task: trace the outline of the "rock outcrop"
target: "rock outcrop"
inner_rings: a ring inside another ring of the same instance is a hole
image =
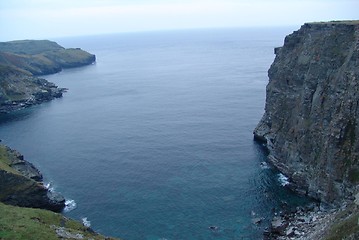
[[[359,42],[359,21],[312,23],[305,24],[298,30],[287,36],[282,47],[275,49],[276,57],[268,72],[269,80],[267,87],[265,112],[254,132],[255,139],[264,142],[269,150],[269,161],[289,178],[293,189],[325,202],[332,204],[338,203],[345,198],[351,198],[358,192],[359,174]]]
[[[42,208],[58,212],[62,211],[65,206],[65,200],[62,196],[55,192],[51,191],[44,186],[42,181],[43,179],[42,174],[30,163],[26,161],[20,153],[0,144],[0,201],[4,203],[23,207]]]

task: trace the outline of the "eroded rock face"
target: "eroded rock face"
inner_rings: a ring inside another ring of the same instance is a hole
[[[254,131],[255,140],[264,141],[270,152],[269,161],[290,178],[293,188],[308,195],[329,203],[334,203],[345,197],[351,196],[358,190],[359,176],[359,129],[357,125],[359,118],[359,21],[350,22],[335,22],[306,24],[285,38],[283,47],[275,49],[276,57],[268,72],[269,78],[266,101],[265,112],[260,122]]]

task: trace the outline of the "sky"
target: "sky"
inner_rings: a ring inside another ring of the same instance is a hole
[[[274,26],[299,26],[306,22],[321,21],[359,19],[359,0],[220,0],[131,0],[4,0],[0,0],[0,41],[6,41],[20,39],[42,39],[71,36],[92,35],[111,33],[147,31],[201,28],[265,27]]]

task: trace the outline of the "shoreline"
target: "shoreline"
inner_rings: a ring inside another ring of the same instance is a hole
[[[348,239],[356,239],[359,235],[358,231],[359,229],[358,225],[359,213],[359,195],[356,201],[343,201],[341,208],[316,206],[298,207],[295,211],[278,214],[272,219],[270,228],[264,232],[263,239],[266,240],[272,239],[285,240],[301,240],[324,239],[332,240],[339,239],[346,239],[346,237],[350,236]]]

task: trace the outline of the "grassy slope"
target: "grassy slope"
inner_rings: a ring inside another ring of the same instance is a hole
[[[85,227],[79,222],[69,219],[60,214],[47,210],[19,207],[17,207],[4,204],[0,202],[0,240],[33,239],[60,239],[56,232],[59,231],[63,234],[67,234],[70,239],[75,239],[77,233],[81,235],[86,239],[115,239],[113,238],[107,238],[92,231],[92,230]],[[9,153],[4,145],[0,145],[0,171],[5,171],[19,177],[22,176],[19,172],[9,166],[11,159],[13,156]],[[19,185],[14,184],[14,185],[11,189],[15,192],[22,189],[15,189],[19,187],[26,189],[32,184],[36,184],[34,181],[29,179],[28,181]],[[5,197],[1,195],[9,194],[7,190],[0,187],[1,190],[0,194],[0,198]]]
[[[334,220],[330,226],[328,228],[326,232],[327,232],[323,239],[326,240],[336,240],[340,239],[344,240],[355,239],[359,239],[359,207],[353,203],[353,204],[350,205],[345,209],[341,211],[336,215]]]
[[[0,145],[0,170],[4,170],[4,171],[19,175],[20,173],[14,169],[9,166],[10,162],[9,159],[9,155],[7,151],[6,152],[6,147],[4,145]]]
[[[6,205],[0,202],[0,239],[7,240],[16,240],[45,239],[49,240],[54,239],[59,239],[59,235],[55,232],[60,232],[70,238],[66,239],[75,239],[81,235],[82,235],[83,239],[116,239],[114,238],[109,238],[96,234],[92,230],[85,227],[79,222],[69,219],[60,214],[54,213],[50,211],[39,209],[24,208]]]

